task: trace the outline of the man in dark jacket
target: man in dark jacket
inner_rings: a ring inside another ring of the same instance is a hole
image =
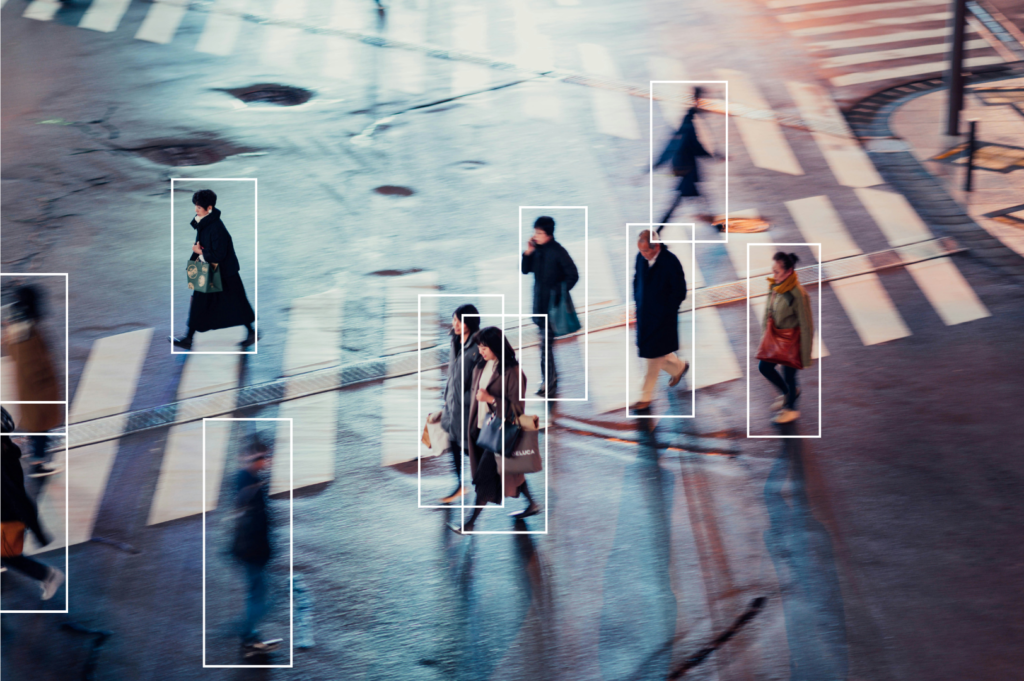
[[[240,343],[242,349],[250,347],[256,342],[256,334],[252,325],[255,320],[255,314],[247,299],[243,283],[239,274],[240,268],[231,237],[221,219],[221,211],[215,207],[217,196],[212,190],[204,189],[194,193],[192,200],[195,207],[196,216],[190,224],[197,232],[191,260],[200,259],[208,263],[215,263],[220,273],[223,290],[219,292],[193,293],[191,298],[187,332],[184,336],[172,339],[174,345],[187,350],[191,348],[194,334],[198,332],[244,325],[248,333],[246,339]]]
[[[267,565],[272,555],[270,540],[270,520],[268,506],[267,480],[264,471],[268,469],[271,462],[271,452],[265,444],[257,442],[249,447],[243,458],[244,467],[237,473],[235,506],[238,513],[231,553],[244,567],[248,590],[245,617],[240,630],[245,657],[268,653],[280,647],[281,639],[262,641],[256,627],[269,608],[266,578]]]
[[[697,184],[701,181],[698,158],[712,156],[705,149],[698,138],[694,120],[699,111],[696,105],[700,97],[700,88],[695,88],[694,97],[695,106],[690,108],[676,132],[653,167],[658,168],[670,162],[673,174],[679,178],[674,201],[661,218],[660,223],[668,223],[672,215],[684,198],[701,196]],[[708,213],[707,202],[705,197],[705,206]],[[661,232],[660,225],[657,232]]]
[[[441,499],[440,504],[452,504],[467,492],[462,481],[462,456],[467,447],[466,441],[469,424],[469,413],[474,397],[472,393],[473,373],[481,358],[476,335],[480,327],[480,317],[468,316],[480,314],[473,304],[465,304],[456,309],[452,322],[451,349],[448,362],[447,381],[444,392],[444,405],[440,424],[448,434],[457,480],[456,490],[450,495]]]
[[[577,268],[565,248],[553,238],[555,223],[551,217],[543,216],[535,220],[533,237],[529,241],[523,254],[521,270],[523,274],[533,273],[535,277],[533,307],[533,314],[549,314],[551,305],[560,303],[563,282],[568,293],[580,279]],[[542,335],[547,327],[546,360],[542,357],[541,364],[542,384],[535,394],[542,396],[554,396],[557,391],[557,375],[553,350],[554,336],[548,319],[546,325],[544,317],[534,317],[534,322],[540,327]]]
[[[690,364],[679,359],[674,352],[679,349],[678,330],[678,309],[687,296],[687,285],[682,267],[677,257],[662,244],[651,243],[651,230],[644,230],[639,237],[633,284],[634,299],[636,306],[636,331],[639,356],[647,360],[646,374],[640,401],[633,405],[634,410],[645,410],[649,408],[659,373],[663,370],[670,374],[670,387],[676,386],[688,370]]]

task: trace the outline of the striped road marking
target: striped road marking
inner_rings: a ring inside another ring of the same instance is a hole
[[[827,196],[815,196],[802,199],[784,202],[807,243],[821,243],[821,252],[828,261],[861,254],[861,250],[854,241]]]
[[[26,8],[23,17],[30,19],[42,21],[51,21],[62,6],[62,3],[57,0],[33,0]]]
[[[803,171],[784,136],[780,125],[775,120],[756,120],[744,117],[737,117],[733,119],[739,130],[754,166],[794,175],[804,175]],[[746,73],[727,69],[716,69],[720,79],[729,81],[729,94],[732,101],[760,110],[769,110],[770,107],[753,81]]]
[[[692,366],[687,378],[691,385],[699,389],[740,378],[742,374],[723,323],[719,309],[715,307],[707,307],[696,310],[696,347],[689,348],[694,314],[690,311],[680,315],[679,330],[680,349],[677,353],[681,359],[689,359]],[[684,309],[689,306],[689,302],[684,302]]]
[[[136,39],[162,44],[167,44],[172,41],[188,8],[189,0],[154,0],[135,36]]]
[[[434,346],[438,341],[439,336],[438,313],[438,297],[425,296],[420,304],[419,294],[437,293],[437,272],[428,271],[403,276],[395,280],[393,285],[389,286],[386,295],[386,316],[384,326],[384,355],[418,350],[420,340],[424,348]]]
[[[295,56],[303,32],[300,28],[267,24],[265,36],[260,53],[263,64],[278,69],[295,69]],[[275,0],[271,12],[271,22],[299,22],[306,16],[306,0]]]
[[[910,336],[911,332],[902,319],[876,274],[871,273],[831,282],[831,287],[862,341],[863,345],[872,345]]]
[[[947,21],[953,16],[951,12],[939,12],[912,16],[882,17],[873,19],[822,26],[815,26],[790,30],[791,35],[798,37],[805,37],[860,30],[869,30],[881,26],[896,26],[905,27],[909,25],[941,21]]]
[[[942,54],[948,52],[948,46],[943,43],[927,44],[929,45],[898,48],[879,51],[844,55],[823,59],[819,63],[824,68],[840,68],[854,65],[915,57],[925,55]],[[966,40],[964,46],[964,50],[974,50],[987,48],[988,44],[984,39]]]
[[[479,53],[485,53],[487,49],[486,37],[487,33],[486,19],[484,9],[464,5],[452,8],[452,39],[455,50]],[[451,89],[453,96],[486,89],[491,85],[492,74],[489,68],[478,64],[458,61],[454,63]]]
[[[810,11],[779,15],[778,19],[783,22],[790,23],[857,14],[897,10],[948,4],[946,0],[903,0],[898,2],[886,2],[855,5],[837,8]]]
[[[224,56],[232,54],[242,25],[242,18],[237,14],[246,8],[247,0],[217,0],[210,12],[195,49],[200,52]]]
[[[93,0],[84,14],[78,27],[103,32],[113,32],[119,24],[131,1],[132,0]]]
[[[934,38],[947,38],[950,34],[950,28],[945,27],[937,29],[906,31],[846,39],[819,42],[810,44],[809,48],[813,50],[838,50],[885,43],[910,41]],[[970,32],[977,31],[974,27],[969,26],[966,30]]]
[[[94,342],[81,377],[71,406],[69,419],[71,424],[127,412],[131,407],[139,379],[152,337],[153,329],[146,329],[98,339]]]
[[[829,82],[838,87],[891,79],[945,72],[949,66],[949,61],[940,61],[872,71],[853,73],[831,78]],[[1003,59],[998,56],[964,58],[965,67],[971,67],[1003,63]]]
[[[598,130],[602,133],[626,139],[640,139],[639,126],[628,95],[599,88],[590,88],[595,120]],[[615,79],[622,78],[607,49],[600,45],[589,43],[580,43],[578,47],[583,67],[586,72]]]

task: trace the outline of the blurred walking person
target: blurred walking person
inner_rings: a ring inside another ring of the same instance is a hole
[[[43,302],[40,290],[32,286],[21,286],[15,290],[15,300],[11,307],[11,319],[4,329],[3,347],[10,354],[15,366],[17,400],[22,401],[56,402],[61,400],[60,390],[49,347],[39,324],[43,315]],[[19,428],[25,433],[44,433],[64,423],[65,409],[61,404],[19,404]],[[47,451],[49,438],[45,436],[36,436],[32,438],[29,476],[35,478],[54,474],[64,469],[49,462]]]
[[[768,277],[769,297],[762,322],[762,337],[755,357],[759,360],[759,371],[782,393],[772,405],[772,410],[777,412],[772,421],[778,424],[790,423],[800,416],[795,406],[800,393],[797,378],[797,371],[814,365],[811,355],[814,337],[814,326],[809,295],[799,282],[795,267],[799,259],[796,254],[778,251],[773,256],[772,277]],[[780,374],[778,368],[781,364],[782,369]]]
[[[51,567],[23,554],[23,547],[25,531],[31,531],[41,546],[48,546],[52,540],[41,524],[35,504],[26,491],[21,460],[22,452],[7,434],[15,431],[14,421],[6,409],[0,408],[0,442],[0,536],[0,560],[5,568],[16,570],[39,582],[42,590],[41,597],[44,601],[53,598],[64,580],[64,574],[61,570]]]
[[[651,242],[651,230],[643,230],[639,236],[633,283],[633,291],[636,308],[636,339],[639,356],[646,360],[646,373],[640,400],[631,409],[642,411],[649,409],[659,374],[664,369],[670,376],[669,387],[677,385],[689,369],[689,363],[678,358],[675,353],[679,348],[678,331],[679,306],[687,297],[687,286],[683,269],[678,259],[665,245]]]
[[[556,395],[558,377],[553,351],[554,339],[559,335],[565,335],[579,329],[578,319],[573,328],[557,328],[554,321],[560,307],[570,314],[575,320],[575,311],[568,293],[579,280],[578,271],[571,257],[564,247],[554,239],[555,222],[551,217],[543,216],[535,220],[533,236],[529,240],[522,257],[521,270],[523,274],[534,273],[533,314],[538,315],[547,315],[547,324],[544,317],[534,317],[533,321],[540,329],[542,337],[547,329],[546,352],[542,352],[541,367],[542,385],[537,389],[536,395],[552,397]]]
[[[252,325],[255,320],[255,314],[247,298],[242,280],[239,274],[240,266],[234,250],[232,239],[221,218],[221,211],[215,207],[218,196],[211,190],[203,189],[194,193],[192,201],[195,206],[196,217],[189,223],[196,231],[196,240],[193,246],[191,260],[215,264],[220,273],[222,288],[220,292],[192,292],[186,335],[172,339],[174,345],[187,350],[191,349],[194,333],[243,325],[248,332],[247,337],[239,345],[244,349],[251,347],[256,341],[256,334]]]
[[[268,473],[272,460],[272,455],[268,446],[258,441],[248,447],[242,458],[243,467],[237,474],[235,484],[236,489],[235,508],[238,513],[231,552],[244,568],[247,591],[245,615],[240,628],[244,657],[264,654],[277,650],[281,644],[281,639],[262,640],[258,631],[258,625],[269,609],[269,601],[267,581],[267,566],[273,554],[270,535],[271,520],[268,505]]]
[[[510,515],[517,518],[526,518],[537,514],[542,510],[531,495],[524,474],[505,472],[502,487],[501,463],[502,453],[480,445],[478,442],[491,414],[508,424],[516,422],[524,412],[524,404],[520,397],[520,386],[525,387],[525,380],[515,353],[501,329],[492,326],[482,329],[476,336],[482,361],[474,371],[472,389],[474,397],[471,404],[467,441],[473,481],[476,493],[475,507],[470,518],[462,529],[454,525],[448,526],[458,533],[471,531],[484,506],[488,503],[500,503],[503,496],[513,498],[523,495],[529,503],[524,510]]]
[[[671,162],[672,173],[679,178],[673,202],[659,221],[662,225],[669,222],[672,215],[685,198],[701,197],[705,206],[708,221],[712,220],[710,206],[706,197],[702,197],[698,185],[701,180],[698,158],[713,156],[701,145],[693,119],[699,112],[698,104],[701,94],[701,88],[694,88],[694,104],[685,115],[679,128],[661,154],[653,168],[658,168]],[[656,233],[661,233],[663,227],[659,226]]]
[[[466,493],[462,476],[463,453],[467,448],[467,434],[473,397],[473,374],[481,358],[477,342],[477,334],[480,328],[480,317],[467,315],[479,315],[478,309],[473,304],[464,304],[457,308],[452,319],[451,346],[447,370],[447,380],[443,397],[444,405],[440,423],[448,434],[456,478],[456,490],[439,501],[443,504],[453,503]]]

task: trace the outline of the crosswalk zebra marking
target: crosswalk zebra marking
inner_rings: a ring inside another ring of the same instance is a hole
[[[455,50],[480,53],[486,53],[486,36],[487,28],[484,10],[466,5],[453,7],[452,40]],[[478,64],[456,61],[453,69],[451,91],[455,95],[486,89],[491,84],[492,74],[491,69]],[[475,100],[481,103],[485,100]]]
[[[388,66],[387,85],[407,94],[422,94],[425,90],[425,59],[423,55],[409,50],[396,49],[387,51],[385,56]],[[390,37],[396,40],[413,43],[424,43],[424,34],[425,18],[422,12],[406,10],[389,18],[387,27]]]
[[[42,21],[52,21],[56,14],[62,7],[62,3],[58,0],[32,0],[26,8],[23,14],[24,18]]]
[[[726,250],[738,279],[744,279],[748,276],[757,276],[771,272],[773,250],[766,248],[757,248],[749,249],[750,265],[749,274],[747,269],[748,243],[771,243],[774,239],[766,232],[742,233],[729,234],[729,239],[725,244]],[[729,213],[730,218],[761,218],[760,212],[755,208],[733,211]]]
[[[516,55],[516,61],[526,69],[537,72],[552,70],[554,66],[553,52],[550,39],[538,30],[534,16],[526,0],[512,0],[511,4],[513,12],[517,50]]]
[[[643,375],[642,363],[636,356],[633,328],[628,326],[609,329],[591,333],[589,338],[591,361],[595,369],[590,386],[590,401],[596,413],[602,414],[627,408],[626,400],[635,401],[639,398]],[[630,362],[628,391],[626,384],[626,362]]]
[[[263,45],[260,51],[263,64],[278,69],[295,69],[295,54],[298,48],[303,31],[299,28],[288,26],[279,26],[272,23],[265,26]],[[271,22],[293,22],[300,21],[306,16],[306,0],[275,0],[271,12]]]
[[[425,296],[420,300],[419,294],[437,293],[437,272],[425,271],[400,277],[387,289],[385,306],[386,314],[384,325],[384,355],[417,350],[420,340],[423,347],[430,347],[438,341],[439,330],[438,323],[438,299],[433,296]]]
[[[116,30],[124,14],[127,10],[132,0],[93,0],[84,14],[79,24],[80,28],[104,32],[112,32]]]
[[[691,310],[680,315],[679,330],[680,350],[677,354],[684,358],[689,354],[692,367],[687,379],[694,388],[701,389],[740,378],[742,374],[718,308],[714,307],[696,309],[696,321]],[[691,326],[696,322],[695,347],[687,348],[691,343]]]
[[[216,0],[215,4],[208,15],[206,23],[195,48],[196,51],[223,56],[227,56],[233,52],[242,26],[242,18],[237,14],[246,8],[247,0]]]
[[[777,18],[782,22],[791,23],[849,15],[867,13],[907,9],[947,4],[947,0],[903,0],[895,2],[886,2],[852,5],[843,7],[792,13],[779,15]]]
[[[343,304],[343,295],[340,287],[325,292],[293,300],[289,318],[282,376],[289,376],[341,364],[341,324]]]
[[[639,126],[628,95],[600,88],[589,88],[592,100],[593,112],[598,130],[602,133],[626,139],[636,140],[640,138]],[[584,70],[590,73],[615,79],[621,79],[620,73],[607,49],[600,45],[589,43],[580,43],[578,48]]]
[[[802,118],[806,120],[820,120],[845,131],[847,136],[841,137],[812,130],[811,134],[839,184],[850,187],[870,187],[884,182],[865,152],[848,126],[838,107],[825,89],[816,84],[787,81],[786,85],[800,112]]]
[[[173,39],[188,9],[189,0],[154,0],[135,36],[136,39],[162,44],[169,44]]]
[[[418,376],[414,375],[398,377],[385,381],[382,389],[381,466],[390,466],[416,460],[418,455],[426,458],[439,455],[437,449],[428,449],[419,444],[419,437],[424,424],[417,418]],[[422,388],[423,420],[429,412],[438,411],[445,377],[440,369],[422,372]]]
[[[808,46],[811,50],[824,51],[831,51],[894,42],[902,42],[934,38],[947,38],[952,34],[948,27],[935,29],[908,31],[903,31],[845,39],[817,42]],[[970,33],[977,30],[969,26],[965,29]]]
[[[652,81],[689,81],[687,70],[682,61],[677,59],[658,56],[648,57],[648,68]],[[678,126],[687,110],[687,104],[674,98],[662,98],[657,101],[663,118],[669,125],[674,127]],[[663,88],[667,94],[675,89],[682,88],[688,86],[681,84],[660,83],[655,85],[652,94],[661,97]],[[705,141],[705,135],[700,138]],[[694,120],[699,121],[699,116]]]
[[[864,72],[853,73],[831,78],[829,82],[838,87],[899,78],[945,72],[949,67],[949,61],[938,61]],[[963,62],[965,67],[972,67],[1002,63],[1005,61],[999,56],[966,57]]]
[[[829,260],[844,258],[862,253],[827,196],[816,196],[784,202],[807,243],[821,243],[821,253]]]
[[[70,410],[69,422],[76,423],[127,412],[131,406],[145,359],[149,350],[153,329],[145,329],[101,338],[93,343],[76,391]]]
[[[906,199],[900,194],[876,189],[858,188],[854,192],[878,226],[891,246],[897,247],[931,239],[934,235]]]
[[[938,13],[919,14],[915,16],[894,16],[882,17],[873,19],[820,26],[815,26],[793,29],[788,32],[792,35],[798,37],[806,37],[861,30],[867,30],[882,26],[896,26],[905,27],[911,25],[941,21],[947,21],[954,15],[950,12],[936,12]]]
[[[780,124],[774,120],[757,120],[745,117],[732,118],[740,132],[753,164],[757,167],[793,175],[804,175],[803,171],[783,133]],[[729,81],[729,91],[731,101],[760,110],[771,110],[770,106],[748,74],[730,69],[716,69],[720,79]]]
[[[871,52],[850,54],[821,59],[818,63],[824,68],[839,68],[861,64],[895,60],[927,55],[943,54],[948,52],[949,46],[944,43],[934,43],[925,45],[897,48]],[[988,43],[982,39],[964,41],[964,50],[969,51],[989,48]]]

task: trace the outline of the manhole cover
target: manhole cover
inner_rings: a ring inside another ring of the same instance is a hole
[[[373,191],[379,194],[387,196],[400,196],[407,197],[413,195],[414,191],[407,187],[388,185],[375,187]]]
[[[226,92],[246,103],[259,103],[280,106],[294,106],[303,104],[310,100],[313,93],[301,88],[273,83],[269,84],[257,84],[242,88],[226,89],[221,90]]]

